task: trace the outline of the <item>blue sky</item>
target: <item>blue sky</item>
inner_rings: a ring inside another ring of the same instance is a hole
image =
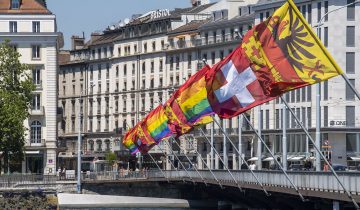
[[[70,37],[73,35],[82,35],[83,31],[87,40],[91,33],[98,30],[102,31],[109,25],[110,25],[126,18],[130,18],[134,14],[139,14],[156,9],[169,9],[186,7],[190,7],[190,0],[47,0],[48,9],[54,13],[57,19],[58,31],[61,31],[64,35],[65,46],[64,49],[69,49],[71,46]]]

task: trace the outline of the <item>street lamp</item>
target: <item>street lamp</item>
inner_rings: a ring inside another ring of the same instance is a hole
[[[81,192],[81,117],[83,109],[83,106],[80,106],[80,108],[78,116],[78,145],[77,164],[78,162],[77,167],[77,193],[80,194]],[[84,91],[83,89],[80,94],[79,101],[82,105],[82,98]],[[94,87],[95,85],[93,82],[88,89],[85,90],[87,90]]]

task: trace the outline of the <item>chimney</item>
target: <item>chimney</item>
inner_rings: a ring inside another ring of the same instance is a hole
[[[75,50],[83,48],[85,43],[85,39],[84,37],[74,36],[74,34],[71,38],[72,48],[72,50]]]

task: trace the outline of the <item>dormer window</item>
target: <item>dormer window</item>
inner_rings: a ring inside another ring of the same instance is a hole
[[[20,0],[11,0],[11,9],[19,9],[20,7]]]

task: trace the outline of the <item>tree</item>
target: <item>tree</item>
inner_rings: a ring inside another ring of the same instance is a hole
[[[105,158],[108,163],[109,166],[113,167],[113,166],[117,159],[116,154],[112,152],[108,152],[108,154],[107,152]]]
[[[25,141],[25,133],[28,129],[24,126],[24,122],[29,116],[29,112],[28,112],[32,98],[32,91],[34,90],[34,86],[28,72],[28,66],[19,62],[20,54],[9,43],[9,41],[6,41],[0,44],[0,151],[3,152],[5,171],[9,163],[9,158],[13,161],[22,161],[24,156],[23,153]]]

